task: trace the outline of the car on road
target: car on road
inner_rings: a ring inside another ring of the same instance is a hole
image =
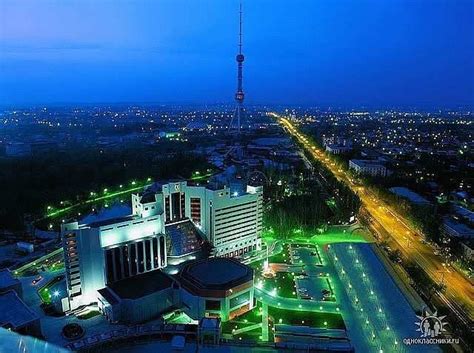
[[[36,285],[44,278],[41,276],[37,276],[36,278],[32,280],[32,285]]]

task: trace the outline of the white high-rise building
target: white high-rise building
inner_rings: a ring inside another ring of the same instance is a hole
[[[227,186],[214,187],[189,185],[184,181],[166,183],[155,193],[132,194],[132,212],[129,216],[82,224],[75,222],[62,225],[63,243],[68,297],[63,299],[63,310],[68,311],[97,301],[97,291],[111,283],[147,272],[166,267],[170,256],[181,258],[198,250],[199,239],[189,228],[194,228],[190,222],[207,238],[213,249],[213,255],[224,257],[237,257],[249,252],[261,249],[261,242],[263,203],[263,188],[248,186],[240,191],[233,191]]]
[[[184,219],[189,219],[206,235],[207,239],[213,247],[215,256],[239,256],[247,252],[261,249],[261,242],[263,207],[263,187],[248,186],[242,191],[231,191],[231,188],[225,185],[215,186],[196,186],[188,185],[186,181],[171,182],[162,186],[161,193],[156,194],[156,202],[163,204],[165,224],[171,224],[182,221]],[[133,197],[138,200],[139,195]],[[139,209],[138,205],[134,211]],[[148,208],[152,207],[151,203]]]

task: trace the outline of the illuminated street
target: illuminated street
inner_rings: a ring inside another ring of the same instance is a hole
[[[454,269],[444,267],[442,257],[434,254],[434,248],[421,242],[421,237],[416,235],[417,234],[400,215],[396,214],[389,205],[377,200],[373,194],[365,188],[354,184],[346,170],[330,160],[324,151],[316,146],[287,119],[273,113],[272,114],[287,131],[297,139],[312,156],[324,165],[340,180],[344,182],[354,191],[358,193],[365,208],[377,223],[381,230],[382,235],[389,235],[403,255],[413,260],[430,276],[435,283],[439,283],[443,279],[446,286],[446,292],[440,296],[457,316],[466,324],[474,318],[474,287],[470,280]]]

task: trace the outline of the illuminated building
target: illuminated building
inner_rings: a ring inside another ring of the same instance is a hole
[[[177,289],[173,288],[174,280],[159,269],[115,282],[98,291],[98,301],[99,311],[101,311],[108,321],[132,324],[146,321],[155,318],[178,302],[177,296]]]
[[[180,285],[180,295],[181,301],[188,315],[193,318],[198,319],[205,317],[218,317],[223,321],[227,321],[252,309],[254,305],[254,293],[253,270],[247,266],[234,259],[226,258],[210,258],[202,260],[191,262],[185,265],[178,277]]]
[[[63,298],[63,310],[72,310],[81,306],[97,301],[97,291],[109,283],[164,267],[167,265],[165,232],[163,218],[158,209],[151,212],[135,213],[129,216],[85,224],[74,222],[62,225],[63,242],[68,298]]]
[[[376,160],[369,160],[351,159],[349,162],[349,169],[353,170],[359,174],[375,176],[380,176],[385,177],[390,173],[387,169],[380,161]]]
[[[237,257],[249,252],[261,249],[261,241],[263,205],[263,187],[246,186],[237,190],[226,185],[218,184],[203,186],[192,186],[183,181],[163,185],[161,194],[163,198],[165,223],[170,224],[185,219],[190,219],[206,236],[213,248],[214,255],[218,256]]]
[[[253,270],[247,266],[234,259],[224,258],[210,258],[187,262],[177,276],[173,277],[159,270],[152,271],[112,283],[98,291],[98,303],[99,309],[110,322],[133,324],[150,320],[174,308],[180,308],[191,318],[198,321],[206,317],[213,317],[226,321],[246,312],[254,307],[254,299]]]
[[[62,300],[63,311],[68,311],[98,301],[98,291],[119,281],[167,267],[168,263],[178,268],[168,272],[178,272],[181,263],[208,255],[206,249],[212,246],[212,255],[230,257],[238,256],[261,249],[260,235],[262,230],[262,187],[247,186],[243,189],[231,192],[231,188],[226,186],[192,186],[183,181],[165,183],[155,192],[148,190],[141,194],[132,194],[132,215],[83,224],[78,222],[62,224],[62,232],[68,297]]]

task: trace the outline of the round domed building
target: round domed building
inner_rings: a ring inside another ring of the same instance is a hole
[[[253,270],[249,267],[232,258],[224,258],[216,257],[190,262],[183,267],[178,276],[178,280],[180,284],[181,298],[182,303],[190,317],[197,319],[205,317],[218,317],[223,321],[227,321],[252,309],[254,305],[254,284],[253,280],[254,276]]]

